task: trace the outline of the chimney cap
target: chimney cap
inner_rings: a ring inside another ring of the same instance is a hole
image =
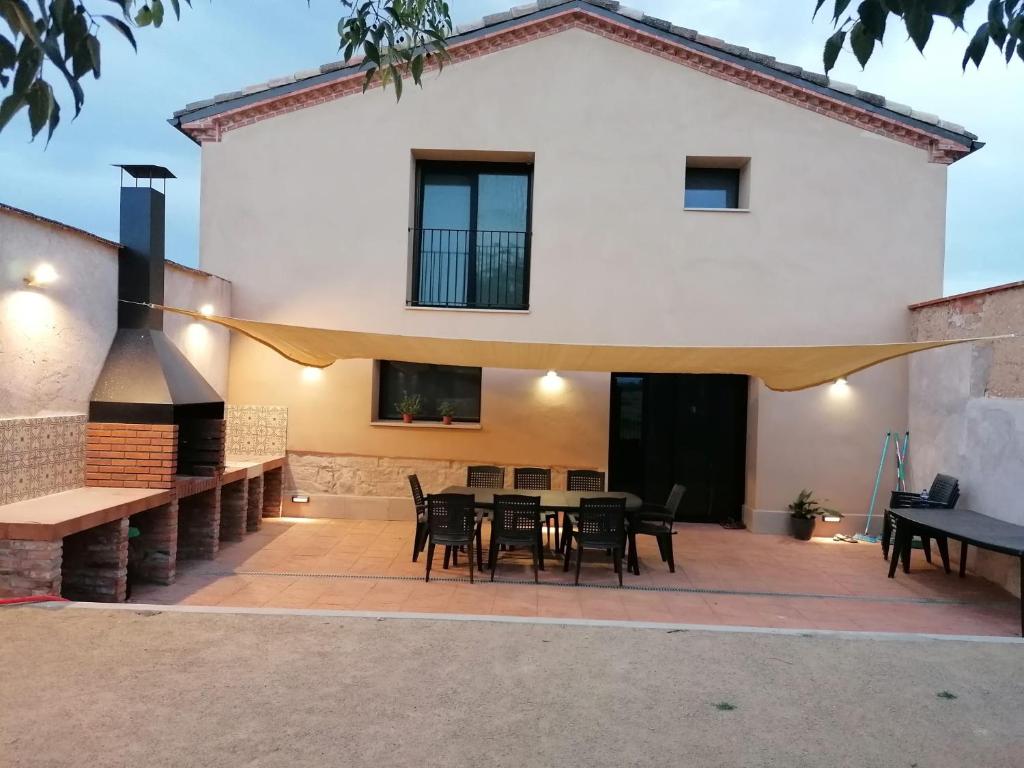
[[[114,167],[118,167],[129,174],[134,179],[162,179],[177,178],[170,170],[165,167],[156,165],[138,164],[113,164]]]

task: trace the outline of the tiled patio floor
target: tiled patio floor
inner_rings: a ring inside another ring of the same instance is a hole
[[[922,551],[914,550],[912,573],[889,580],[879,546],[818,539],[808,542],[705,525],[679,525],[675,539],[676,573],[670,575],[651,537],[641,537],[641,576],[625,575],[625,589],[619,589],[609,561],[598,553],[586,553],[579,588],[550,555],[539,586],[533,584],[529,553],[503,553],[495,583],[488,583],[489,573],[470,585],[464,558],[446,572],[437,553],[431,583],[423,583],[424,559],[411,563],[413,525],[403,522],[297,519],[265,519],[263,529],[239,543],[223,545],[217,560],[179,563],[178,582],[170,587],[139,586],[131,600],[149,603],[383,611],[437,612],[652,621],[793,628],[1002,635],[1019,633],[1018,603],[1011,595],[978,578],[943,574],[940,567],[926,565]]]

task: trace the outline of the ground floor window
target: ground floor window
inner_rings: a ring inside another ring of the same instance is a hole
[[[447,410],[451,409],[454,422],[476,423],[480,421],[481,379],[481,368],[473,367],[451,366],[378,360],[378,420],[399,420],[403,417],[400,404],[404,398],[420,398],[420,411],[416,416],[417,420],[440,421]]]

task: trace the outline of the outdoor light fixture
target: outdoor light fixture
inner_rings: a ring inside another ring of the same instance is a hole
[[[322,369],[314,367],[308,366],[303,368],[302,375],[303,380],[309,382],[314,382],[319,380],[322,375]]]
[[[36,267],[24,280],[25,284],[31,287],[39,287],[53,282],[57,280],[58,274],[52,265],[44,263]]]
[[[558,373],[554,370],[548,370],[546,374],[546,377],[550,379],[558,378]]]
[[[828,523],[838,523],[843,519],[841,513],[827,513],[822,516],[823,522]]]
[[[299,504],[306,504],[310,502],[310,497],[306,494],[296,494],[291,496],[291,502]]]
[[[214,314],[214,308],[212,304],[207,303],[202,305],[198,310],[201,315],[208,317]]]
[[[836,386],[843,387],[848,385],[848,380],[844,377],[840,377],[835,380],[834,385]]]

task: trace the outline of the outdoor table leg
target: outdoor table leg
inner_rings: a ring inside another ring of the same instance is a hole
[[[1021,636],[1024,637],[1024,554],[1019,559],[1021,599]]]
[[[945,574],[949,574],[951,571],[949,559],[948,544],[948,539],[944,536],[938,536],[936,539],[936,543],[938,547]]]
[[[961,542],[960,547],[959,578],[964,578],[966,573],[968,546],[965,542]]]
[[[903,573],[910,574],[912,543],[915,532],[904,519],[904,528],[911,528],[907,531],[903,541],[901,551],[901,555],[903,562]]]
[[[903,553],[903,546],[904,540],[907,536],[907,530],[910,526],[901,522],[896,527],[895,539],[893,543],[892,554],[889,563],[888,578],[894,578],[900,560]],[[909,559],[909,552],[907,556]]]

